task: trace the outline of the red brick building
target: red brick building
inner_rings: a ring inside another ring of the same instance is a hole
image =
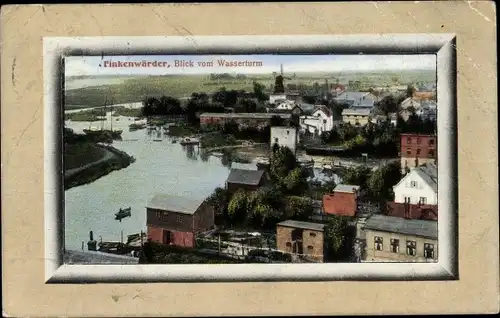
[[[337,185],[333,192],[329,194],[325,194],[323,197],[323,209],[325,214],[329,214],[347,216],[355,216],[357,210],[359,194],[359,186],[351,185]]]
[[[296,254],[308,257],[308,258],[317,262],[323,262],[324,256],[324,224],[291,220],[288,220],[277,224],[276,232],[277,231],[276,239],[277,249],[287,253]]]
[[[147,218],[147,230],[148,238],[154,242],[170,245],[185,247],[195,247],[195,234],[200,231],[207,230],[214,225],[214,210],[210,205],[201,200],[195,200],[183,197],[157,194],[148,203],[146,208]]]
[[[391,202],[387,202],[387,215],[390,216],[403,218],[410,219],[429,220],[438,221],[438,209],[437,205],[423,204],[410,204]]]
[[[408,168],[412,168],[429,162],[435,164],[437,157],[437,135],[411,134],[401,134],[400,139],[400,147],[401,167],[403,172]]]

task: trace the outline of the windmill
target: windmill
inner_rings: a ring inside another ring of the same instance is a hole
[[[291,80],[291,78],[285,77],[284,76],[283,68],[283,64],[280,64],[280,74],[276,76],[276,72],[273,72],[273,74],[275,82],[274,89],[274,93],[277,94],[285,93],[284,80],[284,79]]]

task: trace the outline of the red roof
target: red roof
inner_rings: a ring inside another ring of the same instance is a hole
[[[437,221],[438,213],[438,209],[437,205],[409,204],[408,207],[408,213],[407,218],[412,219],[429,220],[433,220]],[[388,215],[391,216],[404,218],[406,213],[405,212],[405,203],[387,202],[387,207]]]

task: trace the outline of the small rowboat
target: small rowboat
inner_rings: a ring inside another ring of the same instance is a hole
[[[118,213],[115,213],[115,220],[119,220],[121,222],[122,219],[131,216],[131,207],[124,209],[120,209]]]

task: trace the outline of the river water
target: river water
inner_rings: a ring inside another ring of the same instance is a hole
[[[191,198],[202,199],[210,195],[216,187],[223,187],[230,172],[230,165],[224,165],[221,158],[214,156],[204,156],[194,147],[184,147],[177,143],[172,143],[172,139],[159,131],[148,134],[146,130],[128,131],[128,125],[133,122],[133,118],[119,117],[119,121],[113,120],[113,129],[123,129],[122,141],[114,141],[113,146],[136,158],[136,161],[126,168],[112,172],[91,183],[65,190],[65,245],[67,249],[80,249],[83,242],[87,242],[89,238],[89,231],[93,231],[95,239],[106,241],[120,241],[122,230],[125,241],[127,235],[138,233],[146,230],[146,203],[156,192],[184,196]],[[121,222],[114,220],[114,215],[119,209],[131,207],[131,217],[125,218]],[[66,127],[78,132],[89,127],[89,123],[65,121]],[[111,115],[108,111],[108,120],[103,127],[110,128]],[[318,178],[324,178],[319,171],[314,171]],[[91,126],[100,126],[100,123],[95,123]]]

